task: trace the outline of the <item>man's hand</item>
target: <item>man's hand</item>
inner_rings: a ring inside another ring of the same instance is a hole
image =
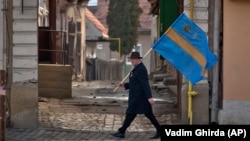
[[[148,100],[151,105],[154,104],[154,99],[153,98],[149,98]]]
[[[118,87],[119,86],[120,87],[124,87],[124,83],[119,83]]]

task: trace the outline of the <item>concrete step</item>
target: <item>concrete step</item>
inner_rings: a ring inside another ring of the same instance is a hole
[[[161,88],[167,88],[167,86],[162,83],[155,83],[151,85],[154,87]]]
[[[153,76],[153,82],[161,81],[165,79],[164,78],[168,77],[169,75],[170,74],[162,73],[160,74],[153,74],[152,78]]]
[[[177,78],[174,76],[168,76],[170,77],[166,77],[163,82],[163,84],[167,86],[170,85],[177,85]]]

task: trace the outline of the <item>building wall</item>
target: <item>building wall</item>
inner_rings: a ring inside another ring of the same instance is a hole
[[[22,7],[21,0],[14,0],[9,2],[9,8],[13,8],[12,13],[12,29],[13,31],[9,33],[13,41],[10,45],[9,48],[12,54],[8,54],[11,59],[11,67],[8,75],[11,79],[12,83],[10,87],[10,107],[11,123],[13,127],[19,127],[23,128],[28,127],[30,128],[38,126],[38,86],[37,82],[38,78],[38,40],[37,23],[38,1],[25,1]]]
[[[37,80],[37,69],[38,65],[37,58],[37,45],[38,41],[37,34],[37,1],[32,1],[25,3],[24,7],[23,8],[23,14],[21,11],[21,0],[14,0],[13,3],[13,82],[28,81],[33,80]]]
[[[118,59],[120,59],[119,55],[117,51],[111,51],[109,46],[110,44],[109,42],[105,41],[101,42],[103,41],[97,41],[99,42],[95,42],[91,43],[94,45],[91,47],[95,47],[96,53],[96,58],[98,58],[104,60],[111,61],[109,60],[121,61]],[[114,40],[117,41],[118,43],[118,40]]]
[[[0,56],[1,54],[0,61],[0,70],[5,68],[3,68],[4,61],[3,48],[4,47],[3,40],[3,36],[4,38],[3,33],[4,33],[3,30],[3,26],[4,22],[2,21],[4,21],[3,14],[4,14],[3,10],[1,10],[0,13]],[[4,9],[3,8],[3,0],[1,0],[0,3],[0,9]]]
[[[87,34],[86,35],[86,40],[98,40],[101,36],[102,38],[102,33],[98,30],[94,24],[92,23],[91,22],[87,17],[86,20],[86,33],[89,33]]]
[[[139,33],[138,43],[141,44],[141,55],[142,57],[145,56],[143,59],[143,63],[144,63],[148,71],[148,73],[149,75],[151,71],[150,66],[151,56],[150,54],[154,52],[152,50],[149,54],[145,54],[150,50],[148,49],[152,48],[152,44],[150,32],[148,33]]]
[[[250,29],[249,27],[250,23],[250,19],[247,18],[250,11],[250,1],[238,0],[229,0],[224,2],[223,12],[224,14],[223,22],[224,20],[223,27],[223,74],[223,106],[219,113],[219,124],[250,124],[250,108],[249,110],[250,103],[250,97],[249,93],[250,89],[249,84],[250,77],[248,74],[250,70],[250,66],[248,62],[250,49],[249,44]]]
[[[184,124],[209,124],[209,92],[208,81],[205,79],[199,82],[194,86],[193,87],[192,85],[190,90],[188,79],[187,81],[183,76],[182,95],[180,96],[181,110],[181,122]],[[184,13],[200,27],[203,31],[208,32],[208,1],[206,0],[194,0],[194,10],[192,11],[190,10],[192,5],[191,4],[191,0],[185,0],[184,3]],[[192,107],[192,116],[188,117],[188,106]],[[193,91],[197,93],[196,95],[192,96],[189,97],[188,93],[189,91]],[[191,101],[189,102],[188,100],[190,97]],[[190,16],[193,15],[193,18]],[[193,120],[189,120],[189,118],[191,119]]]

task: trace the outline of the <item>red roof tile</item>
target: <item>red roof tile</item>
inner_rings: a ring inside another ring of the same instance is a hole
[[[105,38],[108,38],[108,32],[107,28],[105,28],[101,22],[95,17],[93,13],[86,8],[85,9],[85,14],[86,18],[87,18],[94,24],[97,29],[99,29],[99,31],[103,34],[101,35]]]

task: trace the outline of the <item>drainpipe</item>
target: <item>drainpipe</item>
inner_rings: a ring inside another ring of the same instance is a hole
[[[218,123],[218,71],[219,63],[216,63],[213,68],[213,72],[212,87],[212,92],[211,115],[211,123]],[[220,0],[216,0],[214,3],[214,27],[213,36],[214,40],[213,41],[213,50],[215,54],[218,58],[219,61],[219,57],[218,53],[219,49],[220,29],[220,12],[221,2]]]

